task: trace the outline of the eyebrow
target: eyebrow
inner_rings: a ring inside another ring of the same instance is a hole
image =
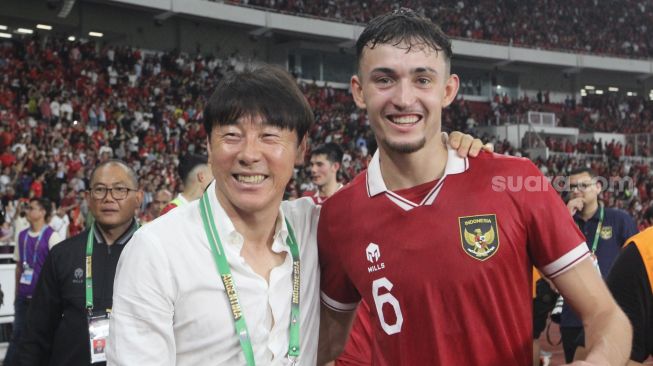
[[[438,71],[430,67],[426,66],[422,67],[419,67],[411,69],[410,72],[411,75],[419,74],[428,73],[438,74]],[[397,73],[394,69],[385,67],[379,67],[372,70],[371,70],[370,74],[380,73],[390,75],[397,75]]]

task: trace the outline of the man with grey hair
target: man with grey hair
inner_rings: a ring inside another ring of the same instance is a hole
[[[135,173],[125,162],[118,160],[108,160],[96,166],[91,175],[90,188],[85,195],[91,212],[95,219],[93,227],[58,244],[47,258],[30,307],[26,334],[21,346],[20,365],[105,365],[104,347],[108,333],[108,316],[112,307],[113,284],[117,264],[123,250],[138,226],[134,216],[135,210],[140,206],[143,196]]]

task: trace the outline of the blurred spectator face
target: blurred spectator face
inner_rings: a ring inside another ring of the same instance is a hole
[[[319,187],[323,186],[328,183],[332,181],[336,180],[336,177],[338,169],[338,164],[331,163],[324,154],[320,154],[311,156],[310,162],[310,166],[311,178],[312,182]]]
[[[405,153],[411,153],[419,150],[432,140],[439,143],[439,139],[433,140],[441,130],[441,110],[452,102],[457,92],[459,83],[458,77],[448,73],[444,57],[431,48],[415,45],[407,52],[409,45],[404,43],[394,46],[390,44],[378,44],[373,48],[366,47],[361,55],[359,74],[352,77],[351,86],[356,106],[367,110],[371,126],[380,145],[384,150]]]
[[[32,224],[44,219],[46,211],[40,204],[38,201],[32,201],[26,206],[27,212],[27,219],[30,224]]]
[[[125,167],[119,164],[108,164],[96,170],[91,182],[91,188],[87,193],[87,200],[89,208],[99,225],[108,228],[118,227],[130,221],[134,216],[135,210],[141,205],[143,194],[135,185]]]
[[[172,193],[167,190],[158,190],[154,196],[152,203],[152,213],[157,217],[159,216],[161,211],[172,199]]]
[[[286,187],[292,176],[295,163],[301,163],[305,147],[303,142],[300,146],[296,131],[292,131],[264,123],[260,117],[242,116],[236,124],[215,126],[210,136],[208,150],[212,173],[215,178],[218,198],[227,212],[235,210],[247,213],[278,210]]]
[[[569,177],[570,183],[571,194],[571,198],[582,198],[584,204],[592,203],[598,199],[598,196],[601,190],[600,184],[595,182],[593,178],[587,173],[581,173]]]

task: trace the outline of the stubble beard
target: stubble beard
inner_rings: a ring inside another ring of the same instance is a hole
[[[416,142],[412,143],[398,143],[392,142],[387,139],[383,138],[382,145],[385,146],[389,150],[397,153],[406,154],[410,154],[418,151],[424,147],[426,143],[426,139],[427,138],[423,137]]]

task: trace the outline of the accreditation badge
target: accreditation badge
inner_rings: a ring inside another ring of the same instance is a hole
[[[89,318],[89,342],[91,358],[91,363],[106,362],[106,349],[109,332],[109,315],[102,315]]]
[[[19,283],[22,284],[27,285],[31,285],[33,278],[34,272],[35,271],[31,268],[28,267],[23,269],[20,279]]]

